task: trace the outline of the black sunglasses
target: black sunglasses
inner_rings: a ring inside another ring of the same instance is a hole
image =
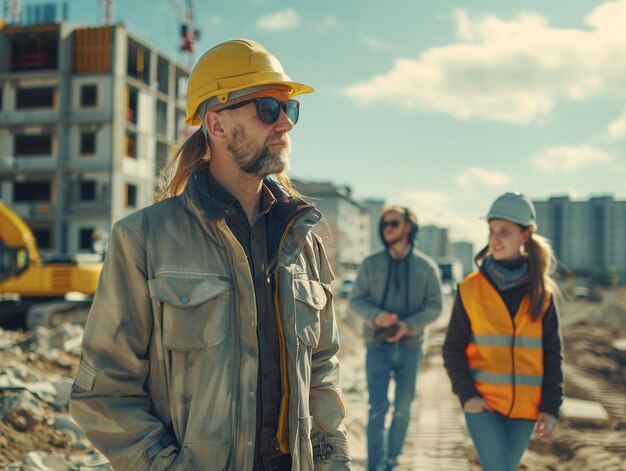
[[[395,228],[399,227],[400,223],[400,221],[396,220],[393,220],[389,221],[384,221],[380,224],[383,229],[387,227],[388,226],[392,226],[390,227]]]
[[[299,117],[299,109],[300,101],[293,99],[283,102],[271,97],[262,97],[243,101],[223,108],[218,111],[237,109],[251,103],[255,103],[257,116],[264,124],[274,124],[279,118],[281,109],[284,111],[287,117],[294,126],[297,122]]]

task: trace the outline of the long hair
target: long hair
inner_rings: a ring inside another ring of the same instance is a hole
[[[198,129],[187,139],[177,151],[168,161],[161,171],[157,180],[157,184],[153,196],[153,201],[157,202],[182,193],[191,175],[195,172],[205,167],[210,159],[210,148],[204,135],[202,129]],[[301,194],[297,191],[290,178],[283,172],[271,176],[282,186],[288,196],[295,198],[301,198]]]
[[[190,176],[196,171],[204,167],[207,163],[206,159],[210,154],[210,149],[203,134],[201,129],[198,129],[188,138],[164,166],[159,175],[156,188],[152,198],[155,202],[160,201],[169,197],[179,195],[184,189]]]
[[[550,243],[548,239],[534,233],[534,227],[528,227],[520,226],[521,230],[529,230],[529,236],[524,248],[527,255],[529,268],[528,281],[528,292],[530,299],[530,306],[533,319],[538,320],[543,315],[546,296],[551,295],[554,297],[559,295],[560,291],[557,284],[552,277],[556,271],[557,261]],[[489,255],[489,244],[478,252],[474,259],[477,266],[480,267],[485,258]]]

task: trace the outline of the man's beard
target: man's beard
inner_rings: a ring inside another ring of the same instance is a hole
[[[228,148],[235,162],[243,172],[263,178],[269,175],[280,173],[286,169],[288,162],[288,157],[291,149],[289,135],[268,137],[263,146],[260,150],[253,149],[253,144],[247,139],[245,131],[241,126],[234,130],[232,142],[228,144]]]
[[[406,234],[400,234],[390,239],[384,238],[386,246],[390,246],[400,242],[404,242],[405,241],[410,242],[408,239],[408,235]]]

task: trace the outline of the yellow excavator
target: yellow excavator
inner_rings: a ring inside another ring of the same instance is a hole
[[[82,316],[86,317],[92,296],[95,292],[102,265],[102,257],[96,254],[82,254],[44,259],[41,254],[34,236],[28,225],[16,212],[0,201],[0,322],[9,324],[10,328],[15,326],[31,328],[39,324],[55,325],[66,319],[70,320]]]

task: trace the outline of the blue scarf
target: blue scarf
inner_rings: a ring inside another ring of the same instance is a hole
[[[526,257],[521,257],[512,261],[496,261],[490,254],[483,262],[481,268],[489,277],[493,281],[500,291],[503,291],[523,285],[528,281],[529,269],[528,261]]]

